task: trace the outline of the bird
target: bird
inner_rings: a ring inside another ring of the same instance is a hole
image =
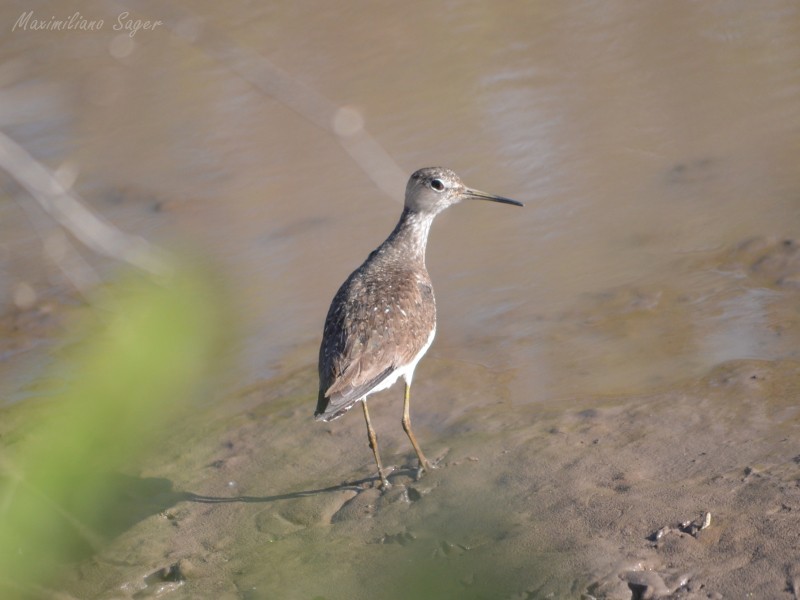
[[[334,296],[327,313],[319,353],[319,389],[315,420],[327,422],[340,418],[357,403],[361,403],[366,424],[369,444],[377,466],[381,489],[386,490],[390,485],[380,457],[376,435],[370,419],[367,403],[369,395],[389,388],[402,377],[405,383],[403,412],[401,422],[419,461],[418,474],[431,471],[431,466],[412,431],[410,416],[410,390],[415,368],[432,343],[436,332],[436,305],[432,283],[425,264],[426,246],[431,225],[435,217],[447,208],[464,200],[473,199],[522,206],[521,202],[466,187],[455,171],[441,167],[430,167],[417,170],[410,177],[406,186],[404,206],[399,221],[391,233],[345,281]]]

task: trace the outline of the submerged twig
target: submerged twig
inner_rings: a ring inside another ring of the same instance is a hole
[[[66,188],[50,170],[35,159],[22,147],[4,133],[0,132],[0,167],[6,171],[32,195],[42,209],[78,240],[92,250],[101,254],[127,263],[153,275],[165,276],[170,273],[165,254],[143,238],[123,232],[93,213],[73,191]]]

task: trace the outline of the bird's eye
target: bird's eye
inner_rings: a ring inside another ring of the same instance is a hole
[[[442,192],[445,188],[445,186],[442,180],[438,179],[433,179],[430,184],[430,187],[434,190],[438,192]]]

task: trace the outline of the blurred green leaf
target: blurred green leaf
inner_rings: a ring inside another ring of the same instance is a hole
[[[48,580],[63,562],[95,549],[104,537],[96,528],[115,497],[107,477],[139,456],[176,418],[214,370],[221,331],[220,308],[217,294],[207,277],[183,273],[165,286],[131,279],[110,290],[115,300],[113,309],[67,361],[68,383],[55,395],[40,422],[19,442],[0,450],[0,592],[5,588],[19,596]],[[64,363],[55,366],[64,373]]]

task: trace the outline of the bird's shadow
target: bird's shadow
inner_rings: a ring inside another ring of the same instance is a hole
[[[222,497],[201,495],[190,492],[177,492],[177,501],[184,501],[213,504],[214,503],[266,503],[312,496],[341,491],[354,491],[358,493],[377,487],[380,480],[377,475],[325,487],[267,496],[229,496]],[[395,467],[386,477],[390,480],[400,475],[415,481],[419,478],[420,473],[418,468],[408,467]]]
[[[235,496],[216,496],[200,494],[188,491],[175,490],[171,480],[164,478],[144,478],[119,474],[113,474],[108,481],[114,491],[114,500],[109,505],[109,518],[102,529],[108,534],[115,535],[121,532],[147,517],[164,512],[181,502],[191,502],[205,504],[251,503],[266,503],[301,498],[342,491],[353,491],[358,493],[377,487],[379,480],[378,475],[344,482],[330,486],[262,496],[239,495]],[[418,475],[418,470],[410,467],[398,467],[389,474],[390,479],[400,476],[415,480]]]
[[[371,488],[366,485],[377,483],[378,477],[374,476],[326,487],[266,496],[237,496],[223,497],[202,495],[189,492],[180,492],[180,501],[185,501],[201,503],[266,503],[312,496],[327,493],[350,490],[360,492]]]

